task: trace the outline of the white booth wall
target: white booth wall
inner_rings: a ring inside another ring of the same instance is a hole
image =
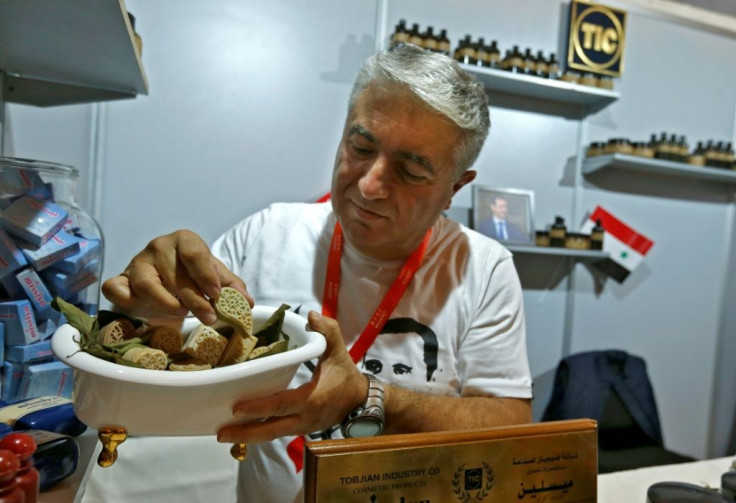
[[[274,201],[312,201],[327,192],[351,83],[358,67],[399,19],[447,30],[454,46],[465,33],[498,40],[502,50],[515,44],[546,52],[558,51],[567,2],[499,0],[495,1],[399,0],[369,2],[271,0],[156,1],[128,0],[125,5],[136,17],[136,28],[143,38],[143,57],[150,93],[133,100],[42,109],[19,105],[6,106],[5,154],[72,164],[82,173],[78,200],[98,217],[106,237],[105,278],[120,272],[133,254],[155,236],[180,228],[191,228],[210,241],[243,217]],[[576,110],[491,95],[492,132],[476,165],[479,185],[534,190],[536,228],[542,228],[560,214],[575,229],[585,212],[600,204],[656,243],[642,265],[621,285],[590,267],[562,258],[517,255],[515,259],[524,286],[530,363],[535,381],[534,417],[539,420],[549,397],[555,368],[563,355],[586,350],[620,348],[646,359],[659,408],[666,446],[700,458],[734,452],[728,445],[734,422],[734,371],[729,370],[736,322],[732,301],[736,286],[728,271],[735,271],[733,186],[623,172],[608,172],[581,178],[575,168],[581,145],[617,136],[641,140],[662,131],[686,135],[689,140],[733,140],[736,103],[736,37],[640,9],[629,10],[623,78],[614,83],[622,98],[582,120]],[[472,192],[465,188],[453,201],[453,215],[467,215]],[[628,9],[628,2],[611,0],[607,5]]]

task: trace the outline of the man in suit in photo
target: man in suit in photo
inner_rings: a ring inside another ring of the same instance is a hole
[[[477,231],[498,241],[529,241],[529,237],[516,225],[507,219],[508,213],[508,200],[502,195],[492,195],[490,199],[490,208],[492,213],[492,217],[479,223]]]

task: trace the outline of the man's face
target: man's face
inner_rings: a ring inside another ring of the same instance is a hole
[[[494,203],[491,204],[491,208],[493,215],[497,218],[501,220],[505,220],[507,216],[507,210],[508,212],[507,203],[505,199],[497,198]]]
[[[372,84],[362,92],[347,120],[337,154],[332,185],[332,205],[348,240],[362,253],[381,260],[393,260],[406,257],[418,246],[427,230],[431,227],[444,209],[448,208],[455,192],[475,178],[475,172],[467,171],[456,180],[454,150],[461,137],[460,129],[454,123],[421,105],[409,92],[395,87],[388,90]]]

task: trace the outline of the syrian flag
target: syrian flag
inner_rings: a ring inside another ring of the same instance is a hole
[[[597,267],[605,272],[621,284],[628,276],[642,261],[653,245],[653,241],[638,232],[602,208],[598,206],[581,228],[581,232],[589,234],[598,219],[605,231],[603,246],[603,250],[609,253],[609,259],[595,263]]]

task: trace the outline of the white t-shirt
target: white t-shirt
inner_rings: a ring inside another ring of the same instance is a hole
[[[531,380],[527,357],[521,287],[510,253],[498,243],[449,219],[441,218],[436,223],[422,263],[384,328],[358,365],[361,370],[375,374],[385,382],[428,393],[456,396],[484,394],[501,397],[531,398]],[[335,221],[330,203],[310,204],[276,204],[240,222],[214,243],[213,252],[233,272],[243,278],[256,304],[276,306],[285,303],[304,318],[310,310],[321,311],[327,257]],[[362,255],[346,239],[342,259],[337,318],[348,349],[357,339],[403,265],[403,261],[383,262]],[[302,476],[286,453],[286,446],[294,437],[285,437],[272,442],[249,446],[248,459],[241,464],[239,497],[242,501],[279,502],[301,501]],[[312,371],[308,365],[301,365],[290,387],[296,387],[311,379]],[[324,438],[341,438],[338,428],[322,434]]]

